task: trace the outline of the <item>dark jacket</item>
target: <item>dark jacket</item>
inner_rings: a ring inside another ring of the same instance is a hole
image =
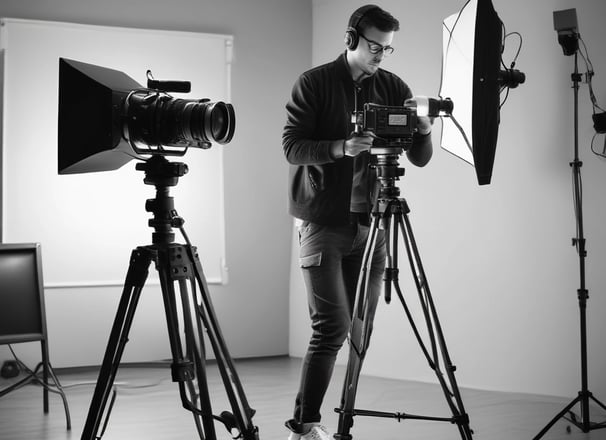
[[[365,103],[370,102],[383,105],[400,106],[412,96],[411,90],[398,76],[382,69],[356,86],[351,76],[345,52],[334,61],[314,68],[300,75],[293,87],[291,99],[286,105],[287,120],[282,139],[284,153],[290,165],[289,178],[289,213],[295,217],[315,223],[329,225],[346,225],[350,217],[350,203],[354,161],[362,161],[362,165],[367,167],[371,154],[363,153],[354,158],[348,156],[335,160],[330,154],[334,142],[342,144],[351,134],[354,128],[351,117],[356,105],[359,112]],[[431,136],[416,137],[408,153],[409,158],[414,164],[415,158],[414,150],[425,149],[423,156],[431,157]],[[417,165],[424,165],[427,161],[423,159]],[[354,166],[361,167],[359,162]]]

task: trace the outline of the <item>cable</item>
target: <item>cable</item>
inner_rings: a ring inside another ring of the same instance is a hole
[[[592,62],[589,56],[589,50],[584,40],[583,40],[579,34],[578,38],[581,43],[579,46],[578,53],[585,64],[586,71],[585,74],[585,79],[587,84],[592,107],[592,112],[594,116],[605,113],[606,112],[598,103],[592,84],[592,79],[595,74]],[[590,148],[593,154],[599,157],[606,159],[606,138],[602,150],[603,151],[598,151],[595,146],[595,142],[597,137],[600,132],[596,126],[596,132],[591,139]]]
[[[7,344],[15,361],[16,361],[19,367],[28,376],[19,382],[25,382],[21,386],[25,385],[32,380],[36,383],[46,388],[51,392],[57,393],[61,394],[61,390],[83,386],[92,386],[96,385],[97,381],[82,381],[65,385],[61,384],[55,374],[52,368],[49,368],[49,373],[52,378],[54,383],[50,383],[46,384],[42,379],[39,371],[42,366],[41,362],[32,370],[17,356],[11,344]],[[115,382],[115,385],[120,386],[121,389],[132,389],[151,388],[160,385],[167,380],[160,380],[153,382],[147,383],[140,385],[134,385],[127,382]]]
[[[514,69],[523,44],[523,39],[521,33],[517,32],[506,33],[504,22],[502,25],[503,35],[503,45],[501,57],[501,64],[506,71],[513,71]],[[519,38],[519,42],[517,50],[515,55],[511,63],[509,69],[506,65],[504,61],[502,56],[506,42],[507,38],[515,35]],[[501,101],[499,105],[499,109],[501,109],[509,97],[510,87],[506,85],[501,87],[500,93],[501,95],[505,89],[506,91],[505,97]]]
[[[576,237],[580,237],[580,220],[581,210],[583,195],[583,188],[582,177],[579,171],[574,169],[573,178],[573,194],[574,212],[576,221],[577,229],[577,233]],[[574,244],[578,254],[581,250],[581,244],[578,240],[574,240]],[[578,181],[578,191],[577,189],[575,183],[576,178]]]
[[[606,159],[606,136],[605,138],[604,147],[603,147],[601,152],[596,150],[594,147],[595,140],[598,135],[598,133],[594,133],[594,134],[591,141],[591,150],[594,154],[598,156]]]
[[[596,97],[593,90],[592,83],[592,78],[595,74],[594,72],[593,65],[589,57],[588,49],[586,44],[579,34],[579,41],[583,44],[579,48],[579,53],[581,57],[584,61],[587,69],[586,78],[588,85],[590,96],[591,101],[593,106],[593,111],[595,115],[596,108],[603,112],[606,111],[598,105]]]

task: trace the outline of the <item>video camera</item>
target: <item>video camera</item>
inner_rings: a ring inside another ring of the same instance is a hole
[[[151,71],[147,72],[147,88],[143,86],[123,72],[60,57],[59,65],[58,174],[84,173],[114,170],[133,159],[145,160],[147,155],[163,155],[183,156],[188,148],[209,148],[213,142],[224,144],[231,142],[235,128],[235,113],[232,105],[221,101],[212,102],[208,99],[184,99],[171,97],[168,92],[189,93],[191,85],[188,81],[164,81],[152,79]]]
[[[356,131],[372,131],[378,138],[389,139],[406,139],[412,137],[416,129],[417,114],[415,108],[408,106],[387,106],[371,103],[366,103],[363,110],[356,115]]]
[[[355,125],[355,133],[359,134],[365,131],[370,131],[376,136],[375,143],[376,147],[393,147],[407,150],[412,144],[413,136],[417,130],[417,124],[418,116],[424,116],[435,117],[452,113],[454,103],[448,98],[444,99],[430,98],[420,96],[406,101],[403,106],[390,106],[371,103],[365,103],[362,111],[354,112],[353,118]]]

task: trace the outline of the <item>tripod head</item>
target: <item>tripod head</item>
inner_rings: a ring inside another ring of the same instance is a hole
[[[400,191],[395,182],[405,174],[405,169],[399,166],[399,156],[404,152],[404,147],[394,146],[387,146],[383,147],[373,147],[371,150],[371,165],[376,171],[377,180],[379,184],[377,196],[377,200],[394,200],[399,197]]]
[[[180,228],[183,224],[183,219],[178,216],[174,206],[174,202],[173,198],[169,196],[169,187],[177,185],[178,179],[188,172],[188,168],[186,164],[177,162],[173,163],[168,161],[164,156],[159,155],[155,155],[146,161],[136,164],[136,170],[145,172],[144,184],[156,186],[156,199],[147,199],[145,207],[147,212],[153,213],[154,217],[148,221],[148,225],[156,230],[152,235],[152,240],[153,244],[166,244],[174,242],[175,235],[172,231],[173,226]]]

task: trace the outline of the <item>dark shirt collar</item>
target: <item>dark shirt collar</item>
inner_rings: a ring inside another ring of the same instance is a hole
[[[337,67],[339,76],[345,81],[354,85],[362,86],[370,80],[374,78],[375,74],[366,77],[360,81],[354,82],[349,64],[347,60],[347,49],[335,60]]]

